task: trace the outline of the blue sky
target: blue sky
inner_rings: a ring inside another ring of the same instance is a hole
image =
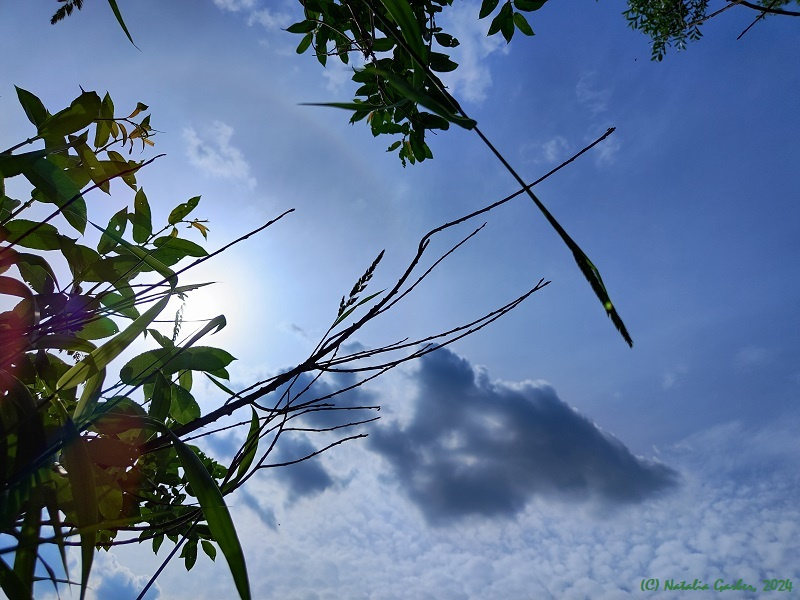
[[[796,505],[800,377],[798,150],[800,73],[795,66],[799,36],[793,19],[769,18],[735,41],[755,15],[736,8],[706,23],[704,40],[653,64],[646,37],[627,28],[620,2],[549,3],[529,19],[537,36],[506,45],[482,36],[489,23],[476,21],[478,2],[457,0],[448,24],[463,44],[454,54],[461,67],[445,83],[527,181],[533,181],[611,127],[618,129],[607,141],[535,190],[597,266],[636,343],[631,351],[618,336],[560,240],[523,196],[489,214],[487,226],[398,309],[358,337],[365,347],[447,329],[511,300],[543,278],[553,282],[491,327],[357,390],[342,402],[381,404],[382,420],[362,428],[370,437],[334,449],[313,463],[265,472],[230,499],[257,598],[622,598],[639,596],[643,577],[760,582],[772,578],[800,580],[800,512]],[[426,231],[515,192],[515,184],[473,133],[454,129],[431,140],[435,160],[404,169],[364,127],[347,125],[347,113],[299,104],[351,98],[347,68],[321,69],[312,57],[295,55],[296,37],[279,30],[299,19],[299,3],[287,0],[213,0],[119,2],[140,51],[128,44],[104,2],[88,3],[83,12],[52,28],[48,21],[57,3],[0,4],[0,49],[7,58],[0,81],[0,126],[5,148],[30,135],[12,85],[32,90],[51,108],[63,107],[83,89],[108,90],[121,111],[139,101],[150,104],[160,158],[139,179],[161,215],[193,195],[203,195],[197,216],[210,219],[209,247],[214,249],[292,207],[297,211],[256,238],[212,261],[193,280],[219,280],[215,290],[186,308],[202,316],[225,311],[230,325],[212,341],[237,356],[232,378],[241,386],[303,360],[335,316],[339,301],[382,248],[387,252],[370,287],[376,291],[397,279]],[[119,548],[97,558],[95,597],[133,597],[160,562],[146,546]],[[227,598],[235,589],[223,562],[201,558],[189,575],[178,560],[160,576],[153,598]],[[294,458],[333,439],[296,435],[277,449],[282,459]],[[224,459],[237,439],[219,436],[208,449]],[[472,230],[466,227],[431,244],[439,252]],[[348,382],[343,375],[319,383],[323,391]],[[98,196],[97,211],[118,211]],[[748,598],[762,595],[730,591],[725,597]],[[209,390],[204,409],[218,401]]]

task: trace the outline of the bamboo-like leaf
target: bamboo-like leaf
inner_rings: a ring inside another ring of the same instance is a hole
[[[41,509],[37,506],[31,506],[25,513],[23,523],[20,529],[20,536],[15,554],[14,565],[14,571],[26,585],[32,587],[34,580],[34,573],[38,550],[38,540],[40,536],[41,526]]]
[[[74,411],[73,416],[74,421],[80,423],[85,415],[91,415],[100,396],[107,369],[102,368],[88,379],[82,392],[81,397]]]
[[[155,380],[153,390],[151,396],[151,401],[149,409],[149,416],[163,423],[169,415],[171,401],[170,384],[161,371],[157,371],[155,375]]]
[[[227,561],[241,600],[249,600],[251,595],[244,555],[234,525],[220,489],[195,452],[169,430],[169,435],[184,469],[186,477],[199,501],[204,517],[207,522],[212,534],[219,545]]]
[[[224,392],[231,396],[235,396],[236,393],[206,372],[204,373],[207,378],[211,380],[211,382]]]
[[[410,50],[423,61],[423,65],[427,64],[427,49],[418,22],[410,5],[407,0],[381,0],[381,2],[397,25]],[[413,89],[421,89],[426,77],[425,67],[417,64],[414,60],[413,83]]]
[[[91,353],[81,361],[76,364],[60,378],[57,385],[59,389],[68,390],[84,382],[104,368],[133,342],[152,322],[161,312],[168,303],[170,296],[165,296],[116,336]]]
[[[0,587],[7,596],[9,600],[34,600],[31,592],[26,586],[19,576],[5,561],[1,556],[0,558]]]
[[[403,96],[427,108],[445,119],[466,129],[474,129],[477,124],[475,120],[463,117],[455,113],[436,100],[427,95],[423,90],[411,87],[403,77],[399,76],[394,73],[377,68],[369,67],[368,69],[374,72],[382,77]]]
[[[62,415],[65,439],[63,453],[74,500],[78,527],[84,527],[98,523],[99,512],[94,472],[89,453],[86,447],[86,443],[80,435],[73,421],[67,416],[64,407],[56,402]],[[97,531],[87,531],[81,533],[81,600],[85,597],[92,565],[97,537]]]
[[[68,580],[69,578],[69,568],[64,540],[62,530],[62,521],[55,490],[51,488],[43,488],[45,503],[50,519],[50,525],[53,529],[55,537],[55,542],[58,547],[63,569]]]
[[[33,347],[37,349],[55,349],[90,353],[96,349],[96,345],[89,341],[68,335],[56,334],[41,337],[34,343]]]
[[[110,6],[119,24],[123,30],[129,40],[134,47],[138,48],[134,42],[130,33],[123,19],[120,11],[117,4],[116,0],[108,0]]]
[[[256,455],[259,442],[259,437],[260,425],[257,412],[251,407],[252,414],[250,426],[237,471],[236,476],[223,487],[226,492],[232,490],[237,483],[245,476]]]

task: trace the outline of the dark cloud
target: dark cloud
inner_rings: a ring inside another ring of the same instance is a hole
[[[274,470],[275,477],[287,486],[289,494],[289,501],[292,502],[300,498],[317,495],[334,484],[334,480],[323,467],[319,459],[315,457],[298,463],[279,467]],[[319,449],[304,436],[294,436],[290,434],[283,434],[280,439],[275,451],[270,456],[270,463],[281,463],[293,461],[309,455]]]
[[[443,348],[422,358],[416,375],[418,392],[411,421],[405,427],[396,423],[376,428],[369,438],[369,446],[389,461],[409,497],[431,522],[472,515],[511,516],[522,510],[530,499],[537,495],[577,500],[588,499],[613,504],[635,502],[674,485],[677,477],[673,469],[634,456],[619,440],[597,428],[595,424],[559,399],[552,387],[532,382],[513,384],[491,381],[485,373],[475,371],[468,361]]]
[[[263,524],[273,530],[277,530],[277,520],[274,511],[270,508],[265,508],[254,495],[249,492],[246,486],[236,491],[236,499],[241,501],[244,505],[250,508],[256,515]]]

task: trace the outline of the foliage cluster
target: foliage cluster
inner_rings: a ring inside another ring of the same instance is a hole
[[[729,0],[723,8],[708,15],[709,0],[671,0],[655,2],[647,0],[628,0],[628,7],[623,13],[632,29],[639,30],[652,39],[652,60],[661,61],[669,47],[674,47],[678,50],[684,50],[688,41],[696,41],[702,37],[701,26],[707,20],[727,9],[737,5],[759,11],[758,19],[767,14],[780,14],[796,16],[800,15],[778,9],[793,2],[800,4],[800,0],[761,0],[757,3]]]
[[[0,293],[4,299],[17,298],[17,304],[0,315],[0,477],[0,531],[15,536],[17,544],[1,552],[14,551],[13,570],[0,556],[0,583],[9,597],[30,597],[38,559],[52,576],[54,572],[37,551],[43,541],[57,545],[68,574],[65,549],[78,534],[82,551],[81,585],[85,589],[96,547],[110,548],[120,530],[141,532],[140,539],[153,538],[156,549],[166,533],[175,541],[184,533],[195,552],[199,541],[210,556],[217,552],[210,542],[212,524],[191,527],[199,509],[194,505],[216,489],[228,471],[196,449],[191,450],[180,440],[145,455],[140,447],[155,432],[167,432],[200,416],[200,408],[191,392],[194,372],[225,380],[232,355],[218,348],[194,345],[204,335],[225,325],[223,316],[211,321],[190,339],[178,344],[179,320],[170,339],[152,326],[172,296],[182,298],[198,285],[179,286],[174,266],[186,259],[202,260],[209,255],[199,244],[179,236],[177,227],[182,223],[206,236],[207,228],[200,219],[188,219],[200,197],[175,206],[163,227],[154,231],[148,198],[135,179],[140,168],[152,161],[126,159],[118,150],[153,146],[148,107],[140,102],[128,116],[117,116],[111,96],[84,91],[66,108],[52,115],[35,95],[17,87],[17,97],[36,134],[0,154]],[[118,178],[136,192],[131,206],[119,209],[104,227],[89,219],[85,195],[96,189],[111,195],[110,182]],[[133,358],[122,367],[118,380],[109,386],[106,367],[146,331],[161,347]],[[20,176],[34,187],[27,202],[6,196],[6,180]],[[88,226],[100,232],[95,248],[83,244]],[[23,218],[53,204],[56,208],[46,217]],[[14,154],[19,149],[37,143],[44,148]]]

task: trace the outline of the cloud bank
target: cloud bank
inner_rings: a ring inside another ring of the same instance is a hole
[[[559,399],[552,387],[539,382],[508,383],[490,380],[486,373],[473,368],[468,361],[443,348],[421,359],[416,377],[418,389],[411,421],[405,426],[395,423],[379,427],[370,437],[370,448],[384,457],[391,465],[401,487],[429,522],[436,523],[469,516],[506,517],[518,515],[534,497],[597,501],[612,505],[638,502],[677,485],[677,474],[665,465],[636,457],[619,441]]]

